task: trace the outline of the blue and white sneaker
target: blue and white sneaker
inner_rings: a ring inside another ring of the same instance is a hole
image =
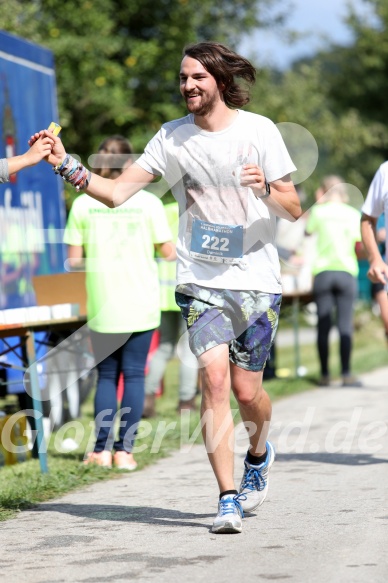
[[[239,495],[239,500],[244,512],[251,512],[260,506],[264,501],[267,495],[269,478],[269,471],[275,459],[275,449],[271,442],[267,441],[266,444],[267,456],[265,462],[264,462],[257,466],[249,464],[245,458],[244,464],[244,472],[240,486]]]
[[[236,533],[242,533],[242,525],[243,511],[239,499],[239,495],[227,494],[221,498],[218,505],[218,513],[214,520],[212,528],[212,532],[221,534]]]

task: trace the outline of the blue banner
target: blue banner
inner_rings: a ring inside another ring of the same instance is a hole
[[[47,163],[43,161],[36,166],[25,169],[12,176],[9,183],[0,184],[0,309],[30,306],[36,304],[31,279],[33,275],[40,274],[59,273],[64,271],[65,249],[62,243],[62,232],[66,219],[62,182]],[[28,140],[33,133],[48,126],[52,120],[61,123],[58,119],[54,62],[52,51],[0,31],[0,158],[23,154],[28,148]]]
[[[27,307],[36,304],[32,281],[32,276],[40,274],[60,273],[64,271],[65,249],[62,239],[66,218],[62,181],[44,160],[36,166],[25,169],[10,177],[10,182],[0,185],[0,309]],[[1,31],[0,36],[0,159],[22,154],[27,150],[29,137],[40,129],[47,128],[52,120],[59,123],[57,105],[56,84],[53,53],[47,49]],[[7,369],[8,392],[23,392],[22,373],[12,369]],[[20,366],[20,358],[11,352],[4,358],[8,363]],[[8,345],[15,346],[20,342],[17,338],[7,338]],[[0,339],[0,353],[7,348]],[[42,332],[37,337],[44,337]]]

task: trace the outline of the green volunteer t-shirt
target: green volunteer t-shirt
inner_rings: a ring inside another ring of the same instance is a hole
[[[133,332],[157,328],[160,323],[160,296],[157,264],[155,260],[154,245],[172,240],[163,205],[155,195],[142,190],[119,207],[111,209],[85,194],[80,195],[73,203],[65,230],[64,242],[70,245],[84,246],[86,261],[87,314],[89,327],[95,331],[105,333]]]
[[[312,269],[313,276],[323,271],[346,271],[354,276],[358,275],[359,268],[355,250],[355,243],[361,240],[360,227],[360,212],[347,204],[331,202],[316,204],[311,210],[306,227],[306,232],[310,234],[317,233],[316,251]]]
[[[176,261],[167,261],[160,258],[158,261],[159,273],[160,291],[161,311],[180,311],[180,309],[176,303],[175,299],[176,277]],[[164,206],[167,218],[171,231],[174,243],[177,240],[179,227],[179,207],[177,202],[172,202]]]

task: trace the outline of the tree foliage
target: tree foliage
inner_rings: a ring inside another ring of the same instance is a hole
[[[386,123],[388,116],[388,102],[385,97],[388,92],[388,4],[386,0],[367,0],[371,9],[371,18],[367,20],[358,16],[351,7],[346,21],[353,33],[354,41],[350,46],[332,46],[311,58],[294,63],[291,69],[283,73],[266,70],[262,71],[252,95],[251,110],[266,115],[278,123],[286,121],[299,124],[311,132],[317,143],[319,151],[318,165],[312,177],[303,185],[311,196],[324,174],[341,174],[345,181],[355,185],[364,195],[373,175],[381,162],[388,157],[388,129]]]
[[[129,137],[138,151],[142,150],[147,141],[166,120],[183,115],[185,111],[179,94],[178,75],[183,47],[188,43],[214,39],[236,47],[243,34],[268,21],[268,9],[280,0],[241,0],[237,3],[232,0],[202,0],[200,6],[188,0],[91,0],[5,0],[6,5],[0,18],[0,27],[50,48],[55,54],[60,116],[68,149],[84,157],[90,154],[104,137],[118,132]]]
[[[199,5],[188,0],[98,0],[3,0],[0,27],[51,49],[55,54],[60,118],[67,150],[78,153],[85,161],[104,137],[118,132],[130,138],[139,153],[164,121],[186,114],[178,87],[178,74],[182,51],[186,44],[203,40],[219,40],[237,49],[243,36],[262,26],[275,25],[274,6],[281,14],[288,6],[287,0],[218,0],[202,0]],[[373,174],[382,160],[388,157],[388,102],[385,97],[388,89],[388,0],[365,0],[371,8],[372,20],[361,19],[350,7],[347,22],[353,32],[354,42],[348,47],[333,46],[312,58],[297,63],[285,73],[265,69],[260,70],[248,109],[267,116],[277,122],[291,122],[299,124],[309,130],[316,140],[319,148],[319,162],[316,170],[305,186],[312,192],[324,174],[337,172],[364,192]]]
[[[298,124],[309,131],[317,143],[319,155],[317,166],[311,177],[302,185],[311,196],[324,176],[328,174],[340,174],[345,181],[354,185],[363,193],[365,193],[371,177],[382,160],[381,149],[387,142],[387,128],[369,117],[365,111],[357,109],[350,102],[347,107],[341,108],[330,94],[330,84],[321,62],[316,59],[306,63],[300,63],[291,70],[280,76],[268,70],[261,73],[252,94],[252,100],[249,106],[250,110],[268,116],[277,123],[288,122]]]
[[[388,157],[388,130],[386,122],[388,118],[388,103],[386,97],[388,90],[388,6],[387,0],[365,0],[370,9],[369,19],[359,15],[350,7],[347,22],[352,31],[354,40],[351,45],[344,47],[332,46],[330,50],[316,56],[312,63],[320,70],[321,78],[324,82],[322,88],[326,97],[326,105],[337,121],[337,126],[328,134],[327,144],[339,167],[344,169],[351,181],[365,191],[379,164]]]
[[[349,14],[347,21],[353,32],[354,38],[353,45],[346,47],[339,48],[323,56],[323,61],[330,83],[330,95],[342,110],[348,108],[350,102],[354,108],[366,113],[372,119],[385,124],[387,119],[388,111],[388,103],[386,97],[388,90],[388,4],[386,0],[366,0],[375,15],[366,19],[353,11]]]

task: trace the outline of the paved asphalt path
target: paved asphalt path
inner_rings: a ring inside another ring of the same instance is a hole
[[[265,503],[256,513],[245,516],[242,534],[215,535],[210,532],[217,505],[217,489],[203,446],[188,447],[146,469],[87,487],[19,514],[16,518],[0,524],[0,579],[6,583],[118,583],[132,581],[167,583],[286,581],[291,583],[388,582],[388,430],[388,367],[363,376],[364,387],[356,389],[336,387],[318,389],[278,401],[274,405],[271,438],[277,449],[277,458],[271,472],[269,494]],[[240,482],[246,438],[239,437],[236,443],[236,484]]]

